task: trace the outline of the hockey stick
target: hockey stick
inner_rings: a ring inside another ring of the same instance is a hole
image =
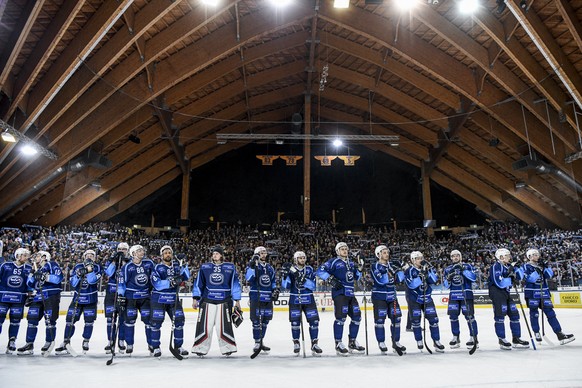
[[[250,357],[251,359],[255,359],[260,353],[262,349],[263,345],[263,341],[262,324],[263,318],[261,313],[260,298],[261,289],[260,288],[260,282],[257,276],[257,269],[259,264],[257,258],[255,261],[255,280],[257,284],[257,291],[258,295],[257,306],[259,318],[260,339],[260,343],[258,349],[254,351],[253,352]]]
[[[78,286],[79,287],[75,290],[76,292],[76,296],[74,305],[73,312],[71,319],[72,330],[74,330],[74,327],[80,294],[80,289],[85,278],[85,275],[83,275],[80,280]],[[70,338],[65,338],[64,343],[64,345],[66,349],[72,357],[76,357],[78,356],[77,352],[73,349],[70,343],[71,336]],[[66,323],[68,323],[67,320]]]
[[[533,339],[532,334],[529,323],[525,314],[525,312],[523,306],[521,302],[521,299],[516,286],[517,285],[513,284],[513,288],[518,298],[519,302],[519,306],[520,306],[523,318],[526,324],[527,329],[530,337],[530,341],[534,350],[537,350],[535,343],[535,340]]]
[[[303,354],[303,358],[306,358],[305,341],[304,329],[303,318],[303,313],[301,310],[300,314],[300,322],[301,334],[302,344]],[[302,310],[304,309],[300,309]]]
[[[177,284],[176,287],[174,308],[173,312],[171,334],[169,344],[169,350],[174,357],[179,360],[183,360],[184,357],[180,354],[179,350],[178,350],[173,346],[173,342],[175,326],[175,319],[179,298],[179,292],[180,284]],[[182,266],[182,262],[180,259],[179,264],[179,270],[181,271]]]
[[[544,276],[544,269],[543,267],[541,276],[540,293],[540,299],[541,321],[541,332],[543,340],[549,344],[551,346],[557,346],[546,336],[545,332],[544,315],[545,315],[544,311],[545,303],[545,295],[543,287],[545,281]]]
[[[364,320],[365,326],[364,324],[365,331],[366,355],[369,355],[368,330],[367,307],[367,299],[366,295],[367,281],[365,276],[365,272],[363,272],[362,276],[363,280],[364,292],[364,300],[363,298],[364,306]]]
[[[397,311],[396,306],[396,302],[397,294],[395,290],[395,292],[393,304],[393,316],[391,320],[391,324],[392,324],[394,328],[393,330],[397,329],[396,328],[394,321],[396,318]],[[404,354],[402,350],[397,346],[396,345],[394,340],[392,338],[392,346],[394,350],[400,357]],[[391,332],[391,335],[393,335],[393,332]]]
[[[422,280],[423,290],[423,309],[422,307],[423,315],[423,326],[422,333],[424,344],[429,354],[433,354],[432,350],[429,347],[426,340],[426,324],[428,320],[426,316],[426,289],[428,285],[426,278],[429,275],[426,273],[424,273],[425,275]]]
[[[465,306],[466,310],[467,308],[467,313],[471,313],[472,321],[470,318],[469,323],[469,331],[470,335],[473,339],[473,345],[471,349],[469,350],[469,354],[472,355],[474,354],[477,348],[478,344],[477,334],[473,332],[473,321],[476,321],[474,309],[474,305],[470,311],[469,312],[469,307],[467,302],[466,293],[467,290],[464,287],[464,283],[463,285],[463,295]]]
[[[114,296],[114,302],[113,300],[114,310],[112,319],[111,338],[111,356],[109,360],[107,360],[106,365],[111,365],[113,361],[115,354],[115,346],[117,342],[117,339],[119,327],[119,315],[117,305],[117,296],[118,298],[117,289],[119,286],[118,280],[119,278],[119,274],[121,270],[120,265],[121,265],[122,255],[118,255],[117,262],[116,271],[114,275],[116,276],[116,288]]]
[[[45,319],[45,325],[49,325],[50,323],[50,316],[47,315],[46,306],[46,301],[43,290],[42,283],[38,281],[38,286],[41,297],[43,308],[43,315]],[[44,352],[42,352],[42,356],[44,357],[48,357],[52,351],[54,349],[55,345],[56,338],[53,338],[51,342],[51,346]],[[39,270],[37,265],[34,261],[33,265],[35,272],[35,273]],[[41,265],[44,261],[44,257],[41,262]],[[42,270],[42,269],[44,265],[39,268]]]

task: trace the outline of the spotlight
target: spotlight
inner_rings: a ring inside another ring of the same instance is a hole
[[[515,188],[516,190],[521,189],[526,187],[526,183],[522,181],[519,181],[515,182]]]
[[[349,0],[334,0],[334,8],[349,8]]]
[[[131,134],[128,139],[132,142],[136,144],[140,144],[141,143],[141,139],[137,136],[133,134]]]
[[[284,140],[278,139],[274,141],[276,142],[275,143],[278,145],[282,145],[284,144]]]
[[[4,131],[1,136],[3,141],[10,143],[14,143],[16,142],[16,138],[12,134],[7,131]]]
[[[206,5],[212,6],[216,6],[218,4],[218,0],[202,0],[202,3]]]
[[[333,145],[336,147],[338,147],[342,146],[343,143],[341,139],[336,139],[333,141]]]
[[[32,156],[37,154],[38,152],[36,149],[36,148],[29,144],[26,144],[21,147],[21,151],[24,155],[28,156]]]
[[[477,0],[461,0],[459,3],[459,11],[464,14],[471,14],[473,13],[478,9],[479,5],[479,1]]]

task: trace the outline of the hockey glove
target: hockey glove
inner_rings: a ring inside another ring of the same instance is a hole
[[[38,271],[34,273],[34,279],[38,282],[42,284],[46,281],[47,277],[46,273],[42,271]]]
[[[119,312],[125,311],[127,304],[127,300],[125,296],[121,295],[117,295],[116,306]]]
[[[181,282],[181,281],[180,277],[176,276],[171,276],[166,280],[169,280],[170,286],[172,288],[176,288]]]
[[[243,316],[243,312],[241,308],[237,306],[234,306],[233,311],[232,309],[231,319],[235,327],[239,327],[242,323],[244,319]]]
[[[250,267],[248,268],[254,269],[256,268],[259,258],[259,256],[258,255],[254,255],[248,265]]]
[[[87,268],[83,267],[76,269],[76,273],[78,277],[82,277],[86,275],[88,271]]]
[[[275,288],[272,292],[271,296],[271,300],[273,301],[277,301],[279,297],[280,292],[279,288]]]
[[[328,284],[334,289],[341,289],[343,285],[342,285],[341,281],[334,276],[332,274],[327,280]]]
[[[26,307],[31,307],[29,306],[33,303],[34,297],[34,295],[32,294],[28,294],[26,297],[24,305]]]

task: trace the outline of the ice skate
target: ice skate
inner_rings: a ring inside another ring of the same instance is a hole
[[[434,340],[433,342],[435,349],[435,351],[440,353],[444,353],[445,347],[439,340]]]
[[[499,338],[499,341],[500,349],[505,350],[510,350],[512,349],[512,345],[508,341],[503,338]]]
[[[350,352],[353,353],[362,353],[365,351],[365,347],[361,346],[355,339],[351,339],[350,338],[348,347]]]
[[[17,355],[32,355],[34,352],[34,348],[33,343],[26,343],[26,345],[22,347],[17,349]]]
[[[343,356],[347,356],[349,352],[348,350],[343,343],[344,342],[338,341],[336,341],[336,345],[335,347],[337,356],[338,355]]]
[[[514,336],[512,340],[512,347],[514,348],[518,348],[522,349],[529,348],[529,342],[523,340],[518,337]]]
[[[449,343],[451,349],[459,348],[460,346],[460,339],[458,335],[455,335]]]
[[[564,334],[563,332],[558,332],[557,334],[558,340],[559,340],[561,345],[564,345],[575,340],[575,338],[573,334]]]
[[[322,350],[319,346],[318,344],[318,340],[317,339],[312,341],[311,351],[313,356],[321,356],[322,352]]]
[[[300,344],[299,340],[293,340],[293,351],[296,356],[299,356],[300,350]]]

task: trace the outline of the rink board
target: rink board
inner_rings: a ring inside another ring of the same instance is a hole
[[[582,291],[577,289],[572,290],[552,291],[552,301],[555,307],[560,308],[582,308]],[[317,306],[320,311],[333,311],[333,302],[330,292],[314,292]],[[486,307],[491,309],[491,301],[486,290],[479,290],[474,291],[476,308]],[[448,301],[448,292],[443,292],[435,291],[432,295],[435,304],[437,308],[446,308]],[[276,311],[288,311],[288,294],[282,293],[279,298],[274,304]],[[72,299],[72,292],[63,292],[61,298],[60,313],[64,315]],[[356,295],[362,309],[366,306],[368,310],[372,310],[372,305],[369,291],[365,294],[367,304],[364,303],[364,293],[358,292]],[[185,311],[193,311],[191,294],[187,293],[181,293],[180,296]],[[407,309],[407,304],[405,298],[404,292],[398,292],[398,300],[402,309]],[[248,293],[243,293],[241,303],[242,309],[248,311],[249,302]],[[99,298],[98,307],[99,313],[103,312],[104,293],[100,293]],[[524,304],[523,292],[519,292],[521,300]]]

